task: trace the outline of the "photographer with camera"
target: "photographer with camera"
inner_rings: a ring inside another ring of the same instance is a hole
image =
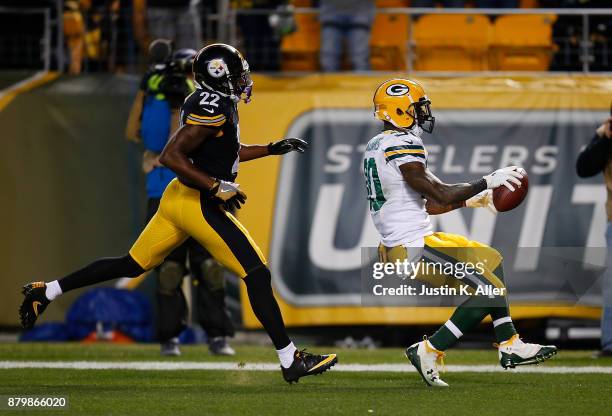
[[[180,109],[186,97],[195,90],[192,75],[192,63],[197,51],[190,49],[173,50],[171,41],[157,38],[148,49],[153,62],[143,77],[129,117],[126,133],[128,140],[143,143],[145,148],[142,166],[146,175],[147,207],[147,222],[156,212],[165,188],[175,176],[173,172],[159,163],[159,156],[173,132],[179,128]],[[185,275],[188,270],[193,282],[194,306],[199,322],[207,334],[211,353],[219,355],[234,355],[234,350],[227,344],[227,337],[233,336],[234,329],[225,305],[224,269],[194,240],[190,238],[172,252],[157,269],[157,329],[161,347],[161,354],[172,356],[180,355],[178,336],[187,325],[187,303],[181,287]]]
[[[612,116],[610,116],[596,129],[596,133],[589,144],[582,150],[577,159],[576,170],[579,177],[586,178],[603,173],[607,191],[607,200],[606,204],[608,224],[605,236],[608,251],[607,260],[608,269],[604,274],[602,279],[603,309],[601,324],[601,350],[596,356],[601,357],[612,357],[612,241]]]

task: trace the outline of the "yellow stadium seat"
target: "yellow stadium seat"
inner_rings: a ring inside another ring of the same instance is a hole
[[[409,17],[407,15],[387,14],[380,13],[376,15],[371,32],[370,45],[370,61],[372,70],[402,70],[406,69],[406,55],[408,40]]]
[[[297,28],[296,32],[283,37],[281,44],[281,69],[284,71],[316,71],[319,67],[320,29],[320,25],[317,15],[311,14],[296,14],[295,19]]]
[[[486,55],[491,39],[491,24],[489,18],[483,15],[424,15],[418,19],[414,25],[415,58],[414,69],[424,71],[476,71],[489,69]]]
[[[373,70],[401,70],[406,68],[405,58],[408,39],[408,25],[409,19],[407,15],[384,14],[376,14],[372,29],[370,44],[371,50],[371,65]],[[281,70],[286,71],[313,71],[319,69],[320,27],[317,15],[311,14],[295,14],[297,31],[283,38],[281,44]],[[376,4],[378,8],[391,7],[406,7],[409,3],[405,0],[377,0]],[[311,3],[307,0],[293,0],[292,3],[297,7],[310,7]],[[346,61],[342,67],[350,67]]]
[[[509,15],[498,17],[493,26],[493,39],[490,52],[490,69],[510,71],[519,70],[544,71],[548,70],[554,49],[552,38],[552,25],[557,17],[553,15]]]

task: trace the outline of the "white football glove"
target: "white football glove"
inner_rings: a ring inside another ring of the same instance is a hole
[[[465,201],[465,206],[469,208],[487,208],[491,212],[495,214],[498,212],[494,205],[493,201],[492,190],[487,189]]]
[[[519,185],[521,184],[520,179],[522,179],[526,172],[524,169],[516,166],[510,166],[495,171],[489,175],[483,177],[486,181],[487,185],[487,189],[494,189],[500,186],[506,186],[513,193],[515,189],[512,184]]]
[[[221,180],[217,180],[210,191],[210,196],[219,200],[225,205],[226,209],[239,209],[246,200],[246,194],[239,189],[239,185],[232,182]]]

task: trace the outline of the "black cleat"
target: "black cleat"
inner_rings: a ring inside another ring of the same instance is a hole
[[[19,309],[19,314],[22,327],[29,330],[33,327],[38,317],[45,309],[50,302],[47,298],[45,293],[46,291],[46,286],[45,282],[31,282],[22,287],[22,293],[25,297]]]
[[[294,354],[294,358],[293,362],[289,368],[285,368],[281,366],[282,373],[285,380],[289,383],[297,382],[301,377],[320,374],[326,371],[336,364],[338,361],[336,354],[322,355],[317,355],[308,353],[303,350],[296,350]]]

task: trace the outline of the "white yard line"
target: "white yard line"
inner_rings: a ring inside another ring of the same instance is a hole
[[[252,363],[240,364],[233,362],[185,362],[178,361],[174,362],[164,361],[120,362],[86,361],[0,361],[0,369],[24,369],[28,368],[55,369],[102,370],[180,371],[187,370],[223,370],[246,371],[278,371],[279,365],[275,363]],[[449,365],[445,367],[447,372],[470,373],[533,373],[556,374],[612,374],[612,367],[594,366],[583,366],[579,367],[565,366],[549,366],[545,365],[521,367],[513,370],[505,370],[495,365]],[[409,365],[383,364],[338,364],[332,371],[347,372],[391,372],[395,373],[414,372],[414,368]]]

